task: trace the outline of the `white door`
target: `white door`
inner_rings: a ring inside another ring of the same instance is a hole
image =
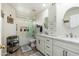
[[[63,56],[63,50],[65,50],[55,45],[53,45],[53,56]]]
[[[44,55],[44,49],[45,51],[44,46],[45,48],[44,43],[45,45],[44,39],[41,38],[40,43],[40,50]]]
[[[5,30],[6,30],[4,24],[5,26],[5,20],[4,22],[5,15],[3,19],[2,17],[0,20],[0,27],[1,25],[0,32],[0,45],[2,45],[6,46],[6,41]],[[3,55],[3,57],[6,53],[7,55],[7,48],[5,46],[5,49],[0,49],[0,55]]]

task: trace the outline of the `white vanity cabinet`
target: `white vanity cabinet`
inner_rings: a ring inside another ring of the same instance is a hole
[[[36,48],[41,52],[44,54],[45,50],[44,52],[44,45],[45,41],[44,41],[43,37],[38,36],[36,40]]]
[[[44,55],[45,50],[44,52],[45,49],[44,48],[44,43],[45,41],[44,40],[40,40],[40,50]]]
[[[36,47],[39,51],[40,49],[40,40],[38,39],[36,39]]]
[[[52,39],[51,39],[47,37],[41,36],[37,36],[36,43],[36,48],[45,55],[48,56],[52,56]]]
[[[53,45],[53,56],[63,56],[63,54],[64,50],[61,48],[55,45]]]
[[[79,54],[72,52],[68,50],[67,50],[55,45],[53,45],[53,56],[79,56]]]
[[[53,56],[79,56],[79,54],[77,54],[68,50],[67,50],[55,45],[53,45]]]
[[[37,42],[36,47],[36,48],[45,55],[48,56],[79,56],[79,45],[77,41],[77,43],[69,41],[68,42],[66,37],[66,39],[64,38],[65,39],[53,37],[45,35],[38,35],[37,37],[36,44]],[[72,40],[73,40],[73,39],[72,38]]]
[[[53,48],[53,56],[79,56],[79,45],[73,44],[68,42],[56,40],[53,40],[53,46],[52,44]]]
[[[52,56],[52,39],[50,38],[45,37],[45,55],[50,56]]]
[[[79,56],[79,54],[73,53],[75,52],[68,51],[66,52],[67,56]]]

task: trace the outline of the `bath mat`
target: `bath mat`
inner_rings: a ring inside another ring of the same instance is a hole
[[[32,50],[32,48],[30,46],[26,45],[25,45],[21,47],[22,52],[27,52]]]

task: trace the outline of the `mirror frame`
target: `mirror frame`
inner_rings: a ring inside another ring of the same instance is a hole
[[[73,11],[70,11],[73,10],[74,12],[75,9],[79,9],[78,5],[76,8],[75,6],[70,8],[65,12],[63,19],[63,22],[66,27],[71,28],[69,25],[70,25],[69,21],[70,23],[69,19],[71,15],[70,14],[68,18],[65,16],[69,13],[72,13],[73,16],[74,15],[76,14],[71,12]],[[65,18],[66,18],[66,19],[65,20]]]

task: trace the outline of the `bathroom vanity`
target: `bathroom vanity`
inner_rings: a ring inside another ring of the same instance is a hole
[[[79,38],[68,38],[54,37],[43,34],[39,34],[38,36],[37,34],[36,47],[37,49],[45,55],[48,56],[79,56]]]

